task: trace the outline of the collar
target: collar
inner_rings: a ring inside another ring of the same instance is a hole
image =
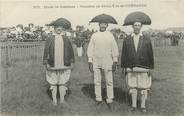
[[[97,31],[101,33],[109,32],[107,30],[105,31]]]
[[[65,34],[65,32],[61,32],[61,34],[59,34],[60,36],[64,36]],[[58,35],[57,33],[53,32],[53,35]]]
[[[137,35],[142,36],[143,36],[143,34],[141,32]],[[131,36],[134,37],[135,33],[132,33]]]
[[[57,35],[59,34],[53,34],[53,35],[55,39],[59,39],[63,38],[63,35],[61,34]]]

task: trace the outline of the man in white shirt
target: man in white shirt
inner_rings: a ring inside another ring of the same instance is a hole
[[[101,73],[104,73],[105,75],[106,84],[107,92],[107,97],[106,102],[109,104],[113,102],[114,95],[113,88],[113,78],[112,71],[115,71],[117,65],[119,54],[118,47],[114,37],[109,31],[105,31],[108,26],[108,24],[106,23],[99,23],[100,30],[92,35],[91,39],[89,43],[87,51],[89,66],[90,71],[93,72],[94,72],[94,80],[95,92],[96,100],[98,104],[102,102],[101,87],[101,77],[102,79]]]

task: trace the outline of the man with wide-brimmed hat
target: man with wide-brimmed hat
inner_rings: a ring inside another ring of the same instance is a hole
[[[108,26],[108,23],[112,23],[117,24],[114,18],[108,15],[103,14],[93,18],[91,22],[95,22],[99,23],[99,27],[100,27],[99,31],[93,34],[90,40],[87,51],[89,66],[90,71],[93,72],[94,72],[94,81],[95,93],[97,104],[101,103],[102,101],[101,87],[102,73],[104,73],[106,82],[107,96],[106,101],[109,106],[113,101],[114,96],[113,85],[113,80],[112,69],[113,71],[117,68],[116,67],[118,60],[119,53],[117,44],[115,39],[112,33],[111,32],[106,30]]]
[[[52,94],[53,104],[56,105],[57,105],[57,87],[58,85],[60,96],[60,102],[66,104],[66,103],[64,99],[65,96],[68,88],[67,85],[68,84],[71,72],[71,69],[74,62],[74,55],[72,46],[70,41],[63,33],[65,30],[70,28],[71,26],[70,22],[63,18],[61,18],[51,23],[50,26],[53,26],[55,31],[55,33],[51,36],[49,36],[46,40],[45,46],[43,59],[43,63],[46,67],[46,79],[47,81],[50,85],[50,89]]]
[[[121,65],[126,76],[126,80],[132,99],[132,104],[131,111],[135,111],[137,107],[137,101],[138,93],[140,90],[141,96],[141,108],[142,112],[146,113],[146,101],[148,94],[148,90],[150,89],[151,85],[151,73],[150,75],[151,69],[155,68],[154,67],[154,60],[152,46],[151,42],[150,37],[147,36],[141,33],[141,31],[142,25],[151,24],[151,21],[149,17],[145,14],[141,12],[135,12],[130,14],[125,18],[124,26],[125,25],[132,25],[133,29],[133,33],[132,33],[125,38],[123,44],[121,60]]]

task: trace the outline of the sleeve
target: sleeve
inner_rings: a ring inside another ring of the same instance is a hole
[[[69,49],[68,47],[70,55],[71,56],[70,59],[71,63],[74,63],[75,62],[75,58],[73,48],[70,40],[68,39],[67,38],[68,42],[68,45]]]
[[[93,58],[94,46],[94,35],[92,35],[92,36],[89,43],[87,51],[88,61],[89,62],[93,63],[91,62],[93,62]]]
[[[121,67],[123,68],[127,67],[125,66],[126,58],[126,50],[127,52],[126,47],[126,40],[127,39],[123,40],[123,44],[121,52]]]
[[[149,58],[150,68],[153,69],[154,67],[154,57],[152,45],[150,38],[148,38],[148,52]]]
[[[47,38],[45,44],[44,48],[43,61],[44,66],[47,62],[49,53],[50,39],[52,38]]]
[[[111,48],[111,52],[113,60],[113,62],[118,62],[119,52],[117,43],[113,35],[112,36],[112,41]]]

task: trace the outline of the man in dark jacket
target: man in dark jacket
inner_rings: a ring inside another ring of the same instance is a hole
[[[126,79],[129,89],[129,91],[132,97],[132,104],[131,111],[132,111],[136,110],[137,106],[137,98],[138,90],[140,90],[141,94],[141,108],[143,112],[146,112],[146,107],[145,105],[147,97],[147,92],[149,89],[151,85],[151,81],[150,70],[154,68],[154,60],[152,46],[150,39],[150,38],[140,32],[142,26],[141,22],[134,22],[133,27],[134,32],[125,38],[123,44],[121,60],[121,65],[126,75]]]
[[[75,43],[77,47],[77,52],[79,57],[80,55],[80,58],[83,54],[83,49],[84,41],[83,32],[79,30],[75,32],[77,33],[76,34]]]
[[[56,25],[55,27],[54,25],[55,33],[51,36],[49,36],[47,40],[46,40],[43,59],[43,64],[46,65],[46,78],[47,82],[51,85],[50,89],[52,93],[53,103],[55,105],[57,105],[57,86],[59,86],[60,102],[66,105],[66,103],[64,99],[64,97],[68,88],[67,89],[67,84],[69,80],[71,72],[71,69],[74,62],[74,55],[72,46],[70,40],[63,34],[64,28],[61,26],[63,25]]]

